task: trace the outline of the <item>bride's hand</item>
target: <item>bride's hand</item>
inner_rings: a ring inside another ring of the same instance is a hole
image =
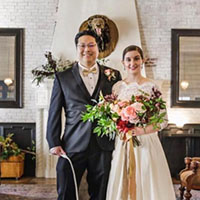
[[[133,134],[131,135],[135,136],[144,135],[145,133],[145,132],[144,128],[140,127],[135,127],[133,130]]]

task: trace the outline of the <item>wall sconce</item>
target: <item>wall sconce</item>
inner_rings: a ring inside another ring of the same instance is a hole
[[[183,81],[181,81],[180,85],[183,90],[186,90],[188,88],[189,84],[189,82],[185,80]]]
[[[12,85],[13,81],[11,78],[5,78],[4,81],[4,83],[8,86]]]

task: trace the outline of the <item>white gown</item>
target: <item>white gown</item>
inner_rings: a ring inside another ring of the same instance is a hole
[[[136,200],[175,200],[175,194],[166,158],[164,152],[157,134],[157,132],[153,133],[136,137],[141,141],[141,146],[134,148],[135,160],[135,169],[136,196]],[[129,142],[124,145],[121,140],[117,137],[116,139],[111,168],[108,185],[107,192],[106,200],[130,200],[130,197],[123,194],[127,192],[127,186],[124,174],[127,169],[127,157],[129,149]],[[152,90],[152,86],[157,88],[153,82],[146,82],[141,85],[134,83],[126,84],[123,80],[114,85],[113,90],[120,100],[130,100],[132,95],[137,95],[141,94],[138,89],[150,94]],[[161,124],[161,128],[163,128],[168,124],[166,123]]]

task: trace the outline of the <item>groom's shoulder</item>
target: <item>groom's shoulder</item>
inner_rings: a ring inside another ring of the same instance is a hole
[[[109,70],[117,72],[121,73],[119,71],[119,70],[103,65],[99,65],[105,70]]]
[[[73,64],[67,67],[68,68],[63,71],[59,72],[56,73],[56,76],[61,77],[66,77],[67,75],[71,76],[71,74],[74,68],[76,67],[77,63],[73,63]]]

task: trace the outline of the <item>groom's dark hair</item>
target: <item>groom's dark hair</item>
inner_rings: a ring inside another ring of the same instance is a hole
[[[94,37],[96,42],[98,45],[99,41],[97,34],[93,31],[87,30],[83,30],[85,31],[82,31],[76,34],[75,39],[75,44],[77,48],[78,40],[81,36],[88,35],[93,37],[93,39]]]

